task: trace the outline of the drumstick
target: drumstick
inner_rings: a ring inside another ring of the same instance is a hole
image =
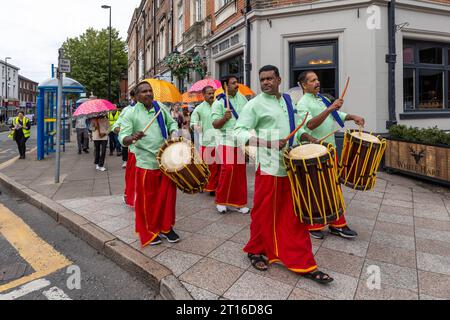
[[[306,116],[301,124],[287,137],[286,137],[285,141],[286,139],[287,141],[291,139],[303,126],[306,122],[307,119],[309,115],[309,111],[308,113],[307,111]]]
[[[162,111],[162,109],[159,110],[159,111],[151,121],[145,128],[143,131],[145,134],[148,131],[151,126],[161,113]]]
[[[336,131],[332,132],[319,140],[319,143],[323,142],[325,140],[329,137],[337,133],[339,130],[334,130]]]
[[[343,93],[341,97],[342,101],[344,99],[348,88],[349,87],[350,77],[348,77],[345,88],[344,89]]]
[[[228,88],[229,87],[225,86],[226,102],[226,107],[227,111],[231,111],[229,101],[229,97]]]
[[[146,127],[144,128],[143,132],[146,133],[154,122],[155,122],[159,115],[161,114],[162,110],[161,108],[159,111]],[[135,144],[138,142],[134,140],[133,143],[134,144]]]

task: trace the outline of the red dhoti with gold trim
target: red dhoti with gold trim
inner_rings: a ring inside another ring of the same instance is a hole
[[[142,246],[150,244],[161,232],[168,233],[175,226],[176,213],[176,196],[177,192],[175,184],[159,170],[148,170],[136,167],[136,200],[135,204],[136,222],[136,232],[139,234]]]
[[[226,206],[241,208],[246,206],[248,201],[246,168],[245,155],[243,151],[239,148],[220,145],[218,148],[218,152],[221,164],[220,175],[218,186],[216,190],[216,204]]]
[[[318,268],[312,252],[312,244],[308,230],[306,225],[302,224],[294,212],[290,182],[288,177],[277,177],[265,174],[258,170],[256,174],[255,186],[254,205],[251,215],[252,219],[251,228],[251,238],[244,250],[246,253],[257,254],[263,254],[268,257],[270,263],[281,262],[289,269],[294,272],[303,274],[313,272]]]
[[[125,192],[124,192],[126,204],[132,207],[134,207],[135,203],[136,192],[136,158],[134,153],[130,152],[129,151],[128,156],[128,157],[125,176]]]
[[[221,165],[217,163],[216,154],[216,147],[210,147],[200,146],[200,150],[201,156],[203,160],[208,166],[211,173],[209,180],[209,182],[204,191],[207,192],[215,192],[218,186],[219,182],[220,173]]]

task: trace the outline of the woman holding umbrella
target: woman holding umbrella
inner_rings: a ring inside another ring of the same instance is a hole
[[[95,152],[95,160],[94,164],[96,165],[96,170],[104,172],[108,170],[104,166],[105,162],[106,152],[108,140],[108,134],[110,130],[110,126],[108,118],[105,115],[100,117],[91,119],[92,137],[93,142],[94,140]]]
[[[95,161],[96,169],[103,172],[106,171],[105,164],[106,149],[108,138],[108,134],[110,130],[109,121],[106,117],[107,113],[110,111],[116,110],[116,106],[106,100],[98,99],[93,99],[81,104],[75,112],[74,117],[84,116],[90,120],[90,126],[92,133],[92,140],[94,141],[95,149]]]

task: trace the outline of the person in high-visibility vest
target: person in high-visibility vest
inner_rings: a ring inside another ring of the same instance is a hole
[[[122,147],[118,139],[118,134],[117,134],[113,131],[112,130],[109,134],[109,143],[110,155],[111,157],[116,149],[117,153],[117,156],[122,156]],[[113,128],[115,123],[119,118],[121,112],[118,110],[107,113],[110,126],[110,128]]]
[[[11,132],[9,136],[12,139],[16,141],[20,155],[20,159],[25,159],[26,151],[26,143],[30,136],[30,132],[31,126],[30,120],[24,116],[24,112],[20,111],[17,117],[13,121],[11,128]]]

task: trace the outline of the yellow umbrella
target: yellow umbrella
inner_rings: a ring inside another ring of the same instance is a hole
[[[157,79],[145,79],[145,81],[150,84],[153,90],[155,100],[164,103],[177,103],[182,101],[182,97],[181,94],[176,87],[172,84],[166,81]]]
[[[238,84],[239,88],[239,93],[240,93],[245,96],[254,96],[256,95],[249,87],[242,84]],[[216,90],[215,95],[217,97],[219,95],[224,93],[223,88],[220,88]]]

